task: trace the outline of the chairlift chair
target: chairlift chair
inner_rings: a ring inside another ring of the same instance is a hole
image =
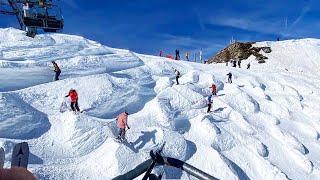
[[[64,28],[64,22],[63,18],[61,14],[61,10],[58,6],[54,4],[52,0],[7,0],[6,6],[11,7],[11,11],[7,10],[3,10],[1,7],[6,3],[1,2],[4,0],[0,0],[0,13],[10,15],[16,15],[19,22],[21,28],[27,32],[27,36],[34,37],[37,32],[37,29],[43,29],[44,32],[56,32]]]

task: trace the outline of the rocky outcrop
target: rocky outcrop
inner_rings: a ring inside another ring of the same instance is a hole
[[[256,57],[256,60],[260,63],[264,63],[267,58],[268,60],[268,58],[260,53],[262,51],[265,53],[271,53],[272,51],[270,47],[253,47],[254,42],[236,42],[232,44],[231,44],[219,52],[213,57],[208,60],[208,63],[224,63],[229,61],[232,59],[238,60],[242,60],[246,59],[252,55]]]

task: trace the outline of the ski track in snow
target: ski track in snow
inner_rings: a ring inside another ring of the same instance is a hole
[[[78,36],[58,34],[37,35],[35,39],[26,38],[21,31],[10,28],[0,30],[0,67],[1,71],[0,108],[0,147],[4,147],[6,156],[5,167],[10,167],[10,158],[14,143],[25,141],[29,143],[31,152],[29,169],[40,179],[109,179],[133,169],[137,165],[149,158],[149,151],[158,147],[165,141],[164,155],[180,159],[220,179],[320,179],[320,103],[319,78],[320,40],[312,39],[256,43],[257,46],[271,46],[273,52],[265,55],[270,59],[264,64],[251,63],[252,70],[227,67],[223,65],[206,65],[180,61],[174,61],[160,57],[138,54],[125,50],[109,48]],[[128,122],[131,128],[127,133],[127,140],[133,144],[119,144],[112,139],[118,134],[114,118],[125,109],[130,113]],[[59,112],[60,105],[70,88],[74,88],[78,91],[80,108],[86,111],[77,116],[68,111],[63,113]],[[194,179],[190,175],[173,168],[156,167],[155,172],[165,172],[164,179]],[[212,113],[206,113],[206,99],[209,94],[212,81],[217,84],[218,96],[213,97]],[[55,61],[62,67],[61,81],[52,82],[51,60]],[[180,85],[175,85],[173,68],[178,69],[183,75],[180,79]],[[234,84],[226,84],[226,75],[230,70],[234,75]]]

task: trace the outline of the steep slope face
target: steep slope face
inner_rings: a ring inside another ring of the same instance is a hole
[[[261,42],[256,44],[256,46],[270,46],[273,51],[269,54],[262,53],[267,56],[272,66],[278,68],[286,69],[289,71],[293,71],[293,73],[315,75],[319,76],[320,68],[320,39],[302,39],[300,40],[291,40],[275,42]]]
[[[109,48],[80,37],[60,34],[39,35],[36,40],[22,36],[20,31],[12,29],[0,29],[0,37],[8,38],[0,43],[0,70],[7,79],[3,81],[5,86],[14,85],[9,88],[3,88],[0,94],[0,146],[4,147],[6,152],[6,167],[10,166],[10,153],[15,142],[29,141],[31,153],[29,169],[40,179],[110,179],[131,170],[140,163],[149,158],[149,151],[158,147],[165,141],[164,155],[181,159],[220,179],[317,179],[320,175],[320,105],[319,76],[315,75],[318,66],[306,64],[310,61],[316,64],[317,60],[304,57],[306,61],[302,62],[289,52],[274,51],[268,55],[271,60],[262,65],[253,61],[251,70],[227,67],[223,65],[208,65],[169,60],[165,58],[138,54],[128,51]],[[62,68],[62,80],[55,82],[41,81],[33,75],[26,76],[35,84],[24,83],[24,89],[12,82],[16,78],[11,71],[30,73],[30,69],[50,69],[50,63],[54,58]],[[129,111],[129,125],[131,129],[127,131],[126,137],[132,144],[118,144],[112,139],[118,134],[114,119],[116,115],[125,110]],[[74,88],[78,91],[80,108],[86,110],[83,114],[75,115],[71,112],[60,113],[59,108],[70,88]],[[317,54],[318,40],[301,40],[282,42],[261,42],[263,46],[267,45],[275,49],[280,48],[281,43],[294,49],[305,45],[314,51],[308,51],[305,55]],[[154,171],[158,173],[164,172],[164,179],[194,179],[191,176],[176,169],[157,167]],[[213,97],[213,113],[206,113],[206,99],[210,92],[211,83],[216,83],[218,88],[218,96]],[[175,85],[173,68],[181,71],[180,85]],[[225,83],[226,74],[231,71],[234,75],[234,84]],[[285,71],[289,62],[302,63],[301,72],[294,66]]]

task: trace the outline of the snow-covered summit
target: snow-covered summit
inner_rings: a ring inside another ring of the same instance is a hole
[[[0,29],[0,146],[5,148],[6,154],[5,166],[9,167],[12,148],[14,143],[25,141],[29,142],[31,152],[29,169],[40,179],[110,179],[131,170],[140,163],[149,158],[149,151],[166,142],[164,155],[180,159],[220,179],[320,179],[320,94],[319,88],[320,39],[307,39],[276,42],[262,42],[255,45],[268,46],[272,47],[272,52],[266,55],[269,59],[265,64],[251,63],[251,69],[228,67],[224,64],[208,65],[170,60],[165,58],[139,54],[124,50],[110,48],[78,36],[59,34],[51,34],[39,35],[34,39],[24,36],[23,32],[15,29]],[[116,143],[113,139],[116,135],[115,117],[125,110],[129,112],[129,124],[131,129],[127,131],[126,138],[134,144],[130,146]],[[86,112],[77,116],[70,112],[60,113],[59,108],[70,88],[78,90],[80,108]],[[164,172],[165,179],[193,179],[193,177],[176,169],[159,167],[154,170],[158,173]],[[213,113],[206,113],[206,98],[211,93],[209,87],[216,82],[219,96],[213,97]],[[62,70],[61,81],[52,82],[51,60],[56,60]],[[175,85],[173,69],[178,69],[182,74],[179,85]],[[234,76],[233,84],[225,83],[227,72],[232,72]],[[242,62],[244,67],[251,59]]]
[[[315,39],[309,38],[307,39],[289,40],[273,42],[268,41],[266,42],[259,42],[254,45],[259,47],[266,46],[271,47],[273,52],[268,55],[264,54],[270,59],[266,60],[274,67],[291,70],[297,73],[313,74],[319,76],[320,68],[320,39]]]

